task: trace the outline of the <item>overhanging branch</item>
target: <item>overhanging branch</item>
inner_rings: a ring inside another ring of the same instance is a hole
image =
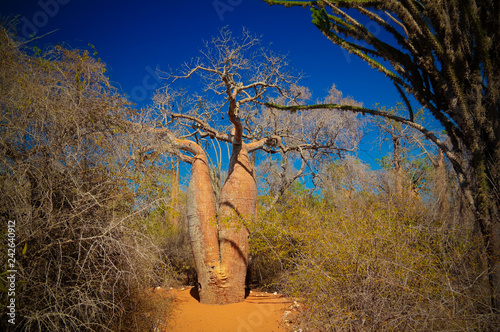
[[[428,139],[434,143],[437,147],[443,151],[443,152],[452,163],[461,170],[462,175],[465,174],[457,156],[453,151],[432,132],[423,126],[409,119],[385,112],[358,106],[333,104],[296,105],[284,106],[271,103],[265,103],[264,105],[268,107],[283,110],[294,112],[301,110],[333,110],[348,111],[356,113],[367,114],[387,118],[409,126],[419,131]]]

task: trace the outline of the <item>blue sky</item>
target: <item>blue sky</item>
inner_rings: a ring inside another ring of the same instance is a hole
[[[158,1],[148,0],[138,1],[74,0],[20,0],[16,1],[3,1],[0,5],[0,15],[5,16],[19,15],[20,21],[19,32],[22,38],[36,32],[37,37],[52,32],[32,44],[41,48],[45,45],[64,43],[73,48],[88,48],[89,43],[95,46],[99,56],[108,66],[110,78],[117,87],[139,105],[148,102],[148,94],[163,83],[155,74],[155,69],[177,68],[184,62],[195,56],[202,46],[203,40],[209,40],[222,27],[227,26],[237,34],[245,27],[255,34],[261,36],[264,43],[274,50],[287,54],[292,66],[307,76],[301,83],[311,89],[315,98],[323,97],[333,83],[345,94],[371,108],[376,103],[392,107],[401,99],[388,79],[357,58],[329,42],[312,23],[309,9],[271,6],[260,0],[212,0]],[[376,156],[378,148],[374,146],[374,152],[360,156],[373,165],[369,155]]]
[[[287,54],[292,65],[309,76],[302,83],[310,87],[319,98],[334,83],[343,92],[370,107],[376,103],[391,106],[400,99],[395,89],[387,79],[354,56],[347,53],[327,40],[311,22],[309,10],[301,8],[285,8],[278,6],[270,6],[260,0],[218,0],[154,1],[38,0],[2,1],[0,8],[1,15],[21,15],[20,33],[23,37],[36,30],[38,36],[56,30],[35,43],[40,46],[64,42],[74,48],[88,48],[88,42],[95,46],[101,59],[109,66],[111,79],[120,86],[123,92],[136,99],[141,99],[140,89],[134,88],[141,85],[152,86],[153,81],[146,78],[154,68],[178,67],[181,63],[197,55],[203,40],[207,40],[216,34],[221,27],[227,26],[237,34],[243,26],[259,36],[274,50]]]

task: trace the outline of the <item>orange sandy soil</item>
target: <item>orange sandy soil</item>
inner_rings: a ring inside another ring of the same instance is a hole
[[[199,303],[198,296],[196,288],[189,288],[167,290],[158,289],[154,292],[167,292],[174,296],[175,308],[172,317],[168,322],[167,332],[270,332],[293,331],[288,325],[288,321],[297,314],[298,303],[286,298],[281,295],[274,293],[251,291],[244,302],[226,305],[208,305]]]

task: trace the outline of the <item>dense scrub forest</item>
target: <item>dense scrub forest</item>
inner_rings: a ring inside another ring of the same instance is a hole
[[[246,287],[278,291],[305,304],[293,327],[305,331],[471,331],[499,330],[500,315],[493,300],[491,248],[478,221],[478,213],[450,155],[454,144],[438,124],[429,125],[427,109],[416,110],[395,102],[393,108],[370,110],[332,86],[322,100],[311,102],[311,92],[300,83],[301,75],[289,68],[285,57],[263,48],[258,38],[245,30],[237,35],[225,28],[205,44],[199,56],[177,71],[163,73],[166,84],[156,92],[148,107],[138,109],[108,81],[105,63],[91,50],[74,50],[60,45],[38,50],[16,39],[14,27],[5,24],[0,30],[0,214],[2,219],[0,289],[2,330],[39,331],[139,331],[166,330],[175,308],[170,299],[145,295],[153,287],[197,286],[202,304],[226,304],[244,301]],[[367,133],[377,138],[373,148],[382,152],[375,170],[359,157],[359,143]],[[12,290],[16,293],[15,328],[7,321]],[[200,91],[187,91],[182,82],[198,79]],[[190,164],[188,174],[180,174],[179,163]],[[15,221],[15,241],[9,234],[9,221]],[[423,131],[414,123],[433,127],[433,133]],[[15,282],[10,279],[15,258]],[[367,118],[362,113],[387,115]],[[410,111],[412,121],[401,121]],[[12,242],[16,253],[7,251]],[[189,179],[186,187],[180,179]]]
[[[500,311],[500,249],[499,186],[500,148],[499,144],[500,122],[500,82],[499,78],[500,60],[499,34],[500,18],[499,3],[487,0],[438,2],[432,1],[366,1],[362,0],[338,1],[299,1],[263,0],[269,4],[290,7],[308,7],[312,15],[312,23],[329,41],[356,56],[387,77],[398,91],[407,108],[406,116],[398,116],[375,109],[361,109],[337,105],[338,109],[364,113],[391,119],[414,128],[435,144],[451,164],[467,204],[474,214],[474,224],[481,234],[486,252],[487,273],[490,291],[490,303],[495,312]],[[410,98],[414,98],[428,113],[428,117],[438,121],[444,129],[444,140],[423,124],[416,120]],[[273,105],[278,108],[291,110],[304,109],[303,105]],[[332,105],[309,105],[304,108],[329,108]],[[376,33],[370,32],[369,25],[376,28]]]

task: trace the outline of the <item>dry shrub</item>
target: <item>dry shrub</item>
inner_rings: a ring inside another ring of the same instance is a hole
[[[157,292],[154,290],[149,289],[134,293],[133,295],[126,298],[124,306],[126,310],[126,314],[122,318],[119,324],[112,329],[115,331],[121,331],[126,332],[131,331],[168,331],[168,322],[165,318],[169,316],[173,310],[173,302],[172,297],[165,293]]]
[[[194,263],[194,259],[191,247],[191,242],[186,226],[187,222],[183,222],[181,227],[177,229],[174,233],[163,239],[161,247],[165,254],[165,258],[169,263],[170,270],[169,271],[173,279],[173,286],[187,285],[194,286],[197,284],[197,274]]]
[[[408,198],[403,206],[383,197],[371,194],[362,195],[345,202],[351,206],[333,209],[320,198],[313,199],[302,196],[288,197],[286,205],[277,206],[261,216],[255,237],[257,242],[270,244],[276,253],[269,252],[269,258],[278,257],[287,268],[279,280],[284,293],[302,300],[307,307],[296,326],[313,331],[382,331],[386,330],[405,331],[435,331],[496,330],[500,327],[498,315],[494,315],[489,303],[489,294],[481,242],[466,227],[458,228],[445,227],[443,221],[430,219],[423,202]]]
[[[124,161],[125,118],[130,115],[126,101],[113,90],[104,74],[106,66],[85,52],[65,49],[59,46],[45,50],[25,49],[9,33],[7,28],[0,27],[0,34],[0,117],[0,213],[2,220],[0,260],[3,268],[7,268],[6,232],[7,220],[16,220],[16,325],[12,326],[3,318],[0,323],[0,330],[13,329],[27,331],[115,331],[129,324],[130,311],[140,307],[130,305],[130,301],[147,288],[166,281],[169,277],[160,250],[151,240],[133,227],[134,222],[148,206],[138,206],[129,182],[125,180],[128,170]],[[8,294],[2,286],[0,316],[5,317]]]
[[[161,249],[161,256],[164,263],[161,269],[166,270],[171,278],[172,285],[194,285],[196,281],[196,275],[187,224],[187,217],[185,211],[186,196],[180,193],[179,197],[172,197],[171,189],[176,177],[172,170],[165,171],[165,167],[170,161],[165,158],[156,158],[143,163],[130,172],[130,179],[134,184],[133,188],[135,196],[141,198],[135,202],[139,206],[146,206],[130,224],[136,231],[147,236],[155,246]]]
[[[270,209],[268,207],[275,198],[267,196],[259,198],[259,216],[251,226],[252,230],[250,240],[250,250],[251,252],[247,277],[247,283],[254,288],[265,288],[274,290],[279,287],[279,280],[284,271],[292,269],[294,265],[294,259],[297,253],[299,237],[295,233],[296,229],[287,224],[288,218],[294,218],[289,212],[293,211],[286,205],[287,200],[282,200],[282,204]]]

